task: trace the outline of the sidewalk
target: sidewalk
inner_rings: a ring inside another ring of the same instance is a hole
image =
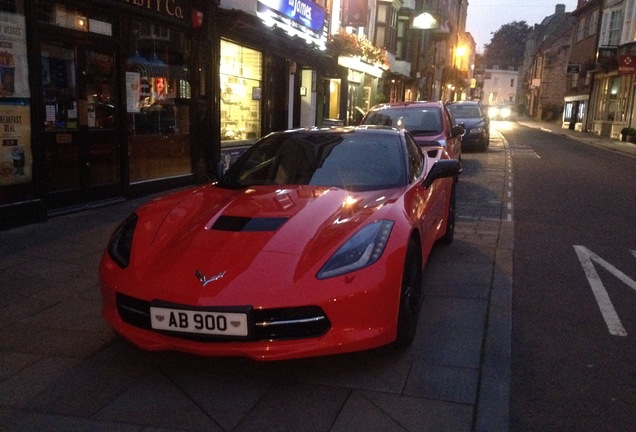
[[[522,125],[538,129],[563,136],[588,144],[631,156],[636,158],[636,143],[624,142],[614,139],[599,136],[589,132],[580,132],[562,128],[560,122],[541,122],[535,121],[526,117],[518,117],[517,122]]]

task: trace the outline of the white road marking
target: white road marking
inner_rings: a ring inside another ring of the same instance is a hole
[[[636,292],[636,282],[609,263],[585,247],[578,245],[574,245],[574,247],[582,266],[607,326],[610,334],[618,336],[627,336],[627,333],[621,322],[605,288],[594,266],[594,262],[600,265]],[[636,257],[636,251],[631,250],[632,254]]]

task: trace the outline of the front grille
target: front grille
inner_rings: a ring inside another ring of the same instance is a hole
[[[117,293],[117,306],[118,312],[123,321],[133,326],[170,335],[174,337],[205,342],[224,341],[247,341],[298,339],[303,338],[318,337],[329,330],[331,323],[321,308],[316,306],[303,306],[299,307],[252,310],[250,336],[246,338],[222,336],[193,334],[155,330],[151,328],[150,313],[150,303],[133,297]],[[189,309],[181,305],[168,305],[176,309],[182,308]],[[161,305],[166,305],[163,301]]]

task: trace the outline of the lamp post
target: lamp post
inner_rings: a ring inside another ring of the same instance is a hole
[[[423,68],[421,63],[422,53],[422,49],[428,45],[424,39],[427,35],[429,30],[439,28],[439,24],[436,18],[431,13],[424,11],[413,12],[411,28],[416,31],[416,41],[415,66],[412,76],[416,77],[416,99],[423,99],[422,95],[426,93],[423,89],[427,76],[426,72],[422,70]],[[430,94],[426,95],[430,97]]]

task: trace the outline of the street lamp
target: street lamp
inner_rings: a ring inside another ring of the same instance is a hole
[[[413,17],[413,21],[411,27],[411,28],[415,29],[419,29],[423,30],[437,28],[439,27],[437,20],[433,15],[428,12],[423,12]]]
[[[427,30],[438,29],[439,25],[437,18],[430,13],[425,11],[414,11],[411,16],[410,28],[414,30],[422,30],[417,32],[416,37],[415,67],[415,71],[414,75],[417,80],[415,91],[416,91],[416,98],[420,99],[423,94],[429,96],[425,90],[424,92],[424,86],[427,81],[427,77],[422,72],[421,65],[422,49],[426,47],[429,36],[427,34]],[[435,51],[437,47],[435,42],[433,42]]]

